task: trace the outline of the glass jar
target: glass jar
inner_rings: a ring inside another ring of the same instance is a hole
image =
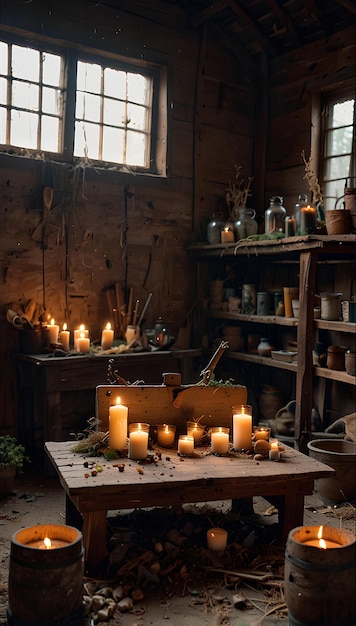
[[[254,210],[249,208],[243,207],[238,208],[238,216],[234,224],[236,235],[236,240],[244,239],[249,236],[257,234],[258,229],[258,225],[255,219],[254,219],[256,214]]]
[[[298,201],[295,205],[294,210],[295,225],[296,231],[296,235],[300,235],[301,234],[300,213],[301,207],[306,206],[307,206],[308,202],[308,198],[306,194],[300,194],[298,197]]]
[[[224,228],[225,222],[220,219],[213,213],[210,221],[207,226],[207,240],[209,244],[221,244],[221,232]]]
[[[285,224],[286,210],[283,206],[283,198],[279,196],[273,196],[270,200],[270,204],[269,208],[265,212],[265,234],[280,233],[285,233]]]

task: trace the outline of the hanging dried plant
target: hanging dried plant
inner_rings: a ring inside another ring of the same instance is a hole
[[[311,163],[311,154],[308,160],[306,159],[304,150],[302,150],[301,155],[304,163],[305,169],[305,174],[303,178],[308,182],[310,192],[312,193],[312,199],[314,202],[323,204],[323,197],[319,183],[316,175],[312,168]]]
[[[244,179],[241,175],[242,166],[234,164],[235,170],[236,170],[235,181],[233,182],[229,181],[229,185],[226,191],[226,201],[229,208],[230,216],[231,218],[236,217],[236,213],[239,208],[246,208],[246,205],[248,197],[251,196],[250,187],[254,177],[247,177],[247,184]]]

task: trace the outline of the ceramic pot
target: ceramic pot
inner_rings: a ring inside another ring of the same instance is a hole
[[[353,500],[356,496],[356,447],[354,442],[336,439],[318,439],[307,443],[310,456],[319,461],[333,468],[336,473],[330,477],[316,480],[316,487],[319,495],[323,500],[329,504],[336,504],[350,500]]]
[[[271,352],[274,348],[270,343],[269,339],[267,338],[261,338],[261,339],[257,347],[257,352],[260,356],[269,357],[271,356]]]

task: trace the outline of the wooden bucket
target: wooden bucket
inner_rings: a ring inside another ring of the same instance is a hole
[[[13,535],[11,541],[9,572],[9,604],[7,614],[9,626],[79,626],[82,622],[82,609],[84,558],[84,552],[81,532],[71,526],[47,524],[24,528]],[[40,549],[37,544],[42,543],[45,537],[49,537],[54,547],[50,549]]]
[[[286,547],[285,560],[284,588],[289,617],[289,626],[351,626],[355,624],[356,614],[354,595],[354,588],[356,571],[355,560],[355,536],[350,532],[331,527],[307,526],[294,528],[289,534]],[[332,542],[338,546],[324,549],[315,545],[307,545],[308,541],[318,542],[318,533],[322,527],[322,537],[327,543]]]

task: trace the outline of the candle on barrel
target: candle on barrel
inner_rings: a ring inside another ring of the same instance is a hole
[[[213,427],[211,430],[211,449],[212,453],[217,454],[227,454],[229,446],[229,429],[222,427]]]
[[[129,444],[128,457],[133,460],[143,460],[147,457],[148,447],[149,424],[141,423],[136,423],[134,424],[130,424],[129,431]]]
[[[334,548],[338,548],[342,547],[342,544],[336,542],[329,539],[323,539],[323,526],[320,526],[318,530],[317,537],[306,541],[303,541],[303,545],[306,545],[316,547],[322,549]]]
[[[42,550],[52,550],[58,548],[64,547],[69,545],[67,541],[63,540],[53,539],[48,538],[50,537],[46,537],[42,540],[36,540],[26,544],[26,547],[34,548]]]
[[[227,531],[221,528],[212,528],[207,531],[207,543],[209,550],[220,552],[222,552],[225,550],[227,543],[227,539],[228,535]]]
[[[88,353],[90,349],[90,338],[85,336],[85,332],[81,332],[79,337],[77,341],[77,351],[81,353]]]
[[[316,209],[312,206],[308,205],[301,207],[300,213],[300,229],[301,235],[315,233],[317,228],[317,220]]]
[[[65,322],[63,325],[63,329],[60,333],[60,342],[62,345],[63,349],[67,352],[69,351],[70,343],[70,332],[67,328],[67,324]]]
[[[84,337],[88,338],[89,336],[89,330],[85,328],[84,324],[81,324],[79,328],[74,330],[74,350],[78,351],[78,341],[81,335],[81,333],[84,333]]]
[[[101,341],[101,346],[102,350],[107,350],[111,348],[113,344],[114,336],[114,330],[111,329],[111,325],[110,322],[108,322],[105,329],[102,330]]]
[[[51,318],[51,322],[49,326],[47,326],[47,332],[48,344],[53,344],[58,342],[59,326],[60,325],[55,324],[55,320]]]
[[[236,450],[250,450],[252,446],[252,407],[248,405],[238,405],[233,407],[233,448]]]
[[[194,450],[194,438],[193,436],[185,435],[180,435],[178,441],[178,453],[183,456],[190,456],[193,454]]]
[[[121,398],[118,397],[115,405],[109,407],[109,447],[115,450],[121,451],[127,447],[128,410],[128,407],[121,404]]]

